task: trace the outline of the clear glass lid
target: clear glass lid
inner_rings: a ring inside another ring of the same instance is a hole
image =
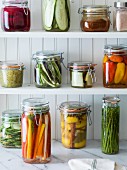
[[[3,0],[3,2],[2,0],[3,4],[7,5],[12,4],[12,5],[15,4],[20,4],[27,5],[28,4],[28,0]]]
[[[92,68],[98,64],[92,64],[92,62],[86,61],[87,62],[79,61],[73,61],[75,62],[68,63],[68,67],[69,69],[78,70],[87,70],[91,68]]]
[[[125,55],[127,52],[127,47],[124,45],[105,45],[104,49],[104,53],[108,54],[113,53],[118,53],[118,55],[121,54]]]
[[[20,69],[18,70],[22,69],[25,69],[24,64],[20,62],[16,61],[0,61],[0,69]]]
[[[8,120],[11,119],[16,119],[21,117],[22,111],[23,110],[14,109],[16,110],[7,110],[3,112],[2,113],[2,119]]]
[[[115,104],[119,102],[120,102],[120,101],[119,97],[104,97],[103,99],[103,103],[108,103]]]

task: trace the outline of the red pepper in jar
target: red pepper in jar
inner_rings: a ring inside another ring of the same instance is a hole
[[[107,81],[108,83],[112,83],[114,79],[116,68],[117,65],[114,62],[109,61],[106,63],[106,67],[105,70],[106,71],[105,74],[108,81]],[[108,72],[108,75],[107,75],[107,72]],[[108,76],[108,77],[107,77]]]

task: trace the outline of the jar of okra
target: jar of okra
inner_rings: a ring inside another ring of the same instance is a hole
[[[119,152],[119,126],[120,112],[120,108],[119,104],[120,100],[118,97],[105,97],[103,98],[102,113],[102,152],[106,154],[115,154]]]

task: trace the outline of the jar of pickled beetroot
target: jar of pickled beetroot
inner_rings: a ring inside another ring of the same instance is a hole
[[[51,125],[49,109],[49,102],[45,101],[45,99],[41,98],[31,98],[23,100],[22,111],[23,109],[22,120],[22,132],[21,130],[22,138],[22,155],[24,162],[29,163],[46,163],[50,161],[51,155]]]
[[[103,83],[104,87],[113,88],[127,88],[127,48],[125,46],[121,45],[106,45],[104,50],[103,67]]]
[[[68,102],[63,102],[59,107],[59,108],[61,115],[61,136],[62,144],[67,148],[74,149],[81,148],[86,146],[87,128],[87,115],[88,117],[90,126],[92,123],[90,116],[90,105],[89,107],[86,103],[75,101],[70,101]]]
[[[26,0],[5,0],[3,1],[2,16],[2,20],[1,18],[2,24],[1,22],[2,26],[2,29],[5,31],[11,32],[16,31],[29,31],[30,29],[30,11],[28,7],[28,1]]]

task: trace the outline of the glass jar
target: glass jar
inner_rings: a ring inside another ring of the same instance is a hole
[[[64,31],[68,31],[70,27],[70,0],[56,0],[48,1],[48,2],[47,4],[47,0],[43,0],[42,7],[42,12],[43,28],[47,31],[54,31],[59,32]]]
[[[21,115],[22,111],[20,110],[9,110],[2,112],[2,124],[0,130],[0,143],[1,143],[3,147],[12,148],[21,148]]]
[[[22,120],[22,155],[24,162],[29,163],[46,163],[50,161],[51,157],[51,125],[49,109],[49,102],[45,101],[45,99],[41,98],[31,98],[23,100],[23,104],[22,109],[23,109]]]
[[[3,1],[2,16],[2,29],[5,31],[11,32],[16,31],[29,31],[30,29],[30,11],[28,7],[28,1],[26,0],[5,0]]]
[[[68,102],[63,102],[59,107],[59,108],[61,115],[61,134],[62,144],[67,148],[73,149],[85,147],[86,145],[87,127],[87,114],[89,119],[89,123],[91,126],[92,122],[90,116],[90,105],[89,107],[86,103],[74,101],[70,101]]]
[[[79,8],[79,9],[78,13],[83,15],[80,24],[82,31],[91,32],[107,32],[109,30],[110,24],[110,15],[109,6],[103,5],[84,5],[83,7]]]
[[[121,45],[106,45],[104,50],[103,67],[103,83],[104,87],[115,88],[127,88],[127,48],[125,46]]]
[[[91,62],[81,62],[77,61],[79,62],[72,62],[68,64],[68,67],[70,71],[70,75],[71,85],[72,87],[83,88],[87,88],[92,87],[94,82],[96,82],[95,70],[94,66],[95,68],[96,64],[92,64]]]
[[[119,105],[120,99],[117,97],[105,97],[103,98],[102,113],[102,152],[106,154],[115,154],[119,152],[119,125],[120,109]]]
[[[34,54],[33,55],[33,59],[36,60],[36,64],[34,70],[35,79],[35,83],[36,87],[43,88],[57,88],[61,86],[62,80],[62,71],[61,62],[63,62],[62,54],[64,53],[60,53],[53,51],[41,51],[43,52],[38,52]]]
[[[23,71],[25,68],[23,64],[24,63],[20,63],[17,61],[3,61],[5,62],[0,62],[0,84],[2,87],[13,88],[17,87],[21,87],[23,83]]]
[[[113,26],[115,31],[127,31],[127,24],[126,20],[127,16],[127,2],[114,2],[115,11],[114,12],[114,18],[113,16],[114,20]]]

